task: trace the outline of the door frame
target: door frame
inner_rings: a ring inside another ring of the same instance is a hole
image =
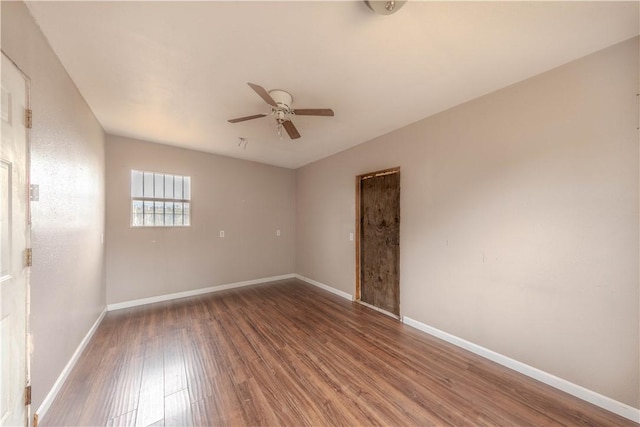
[[[360,303],[395,318],[401,318],[401,305],[399,308],[399,315],[397,316],[394,314],[370,305],[361,301],[361,221],[361,182],[365,179],[372,177],[393,174],[397,173],[400,180],[400,166],[398,166],[356,176],[355,218],[355,254],[356,258],[355,267],[355,275],[356,279],[355,290],[355,300]],[[400,293],[400,277],[398,271],[398,288]]]
[[[25,387],[31,387],[31,346],[32,342],[30,325],[31,317],[31,284],[30,277],[31,275],[30,266],[24,266],[27,270],[25,277],[25,345],[24,349],[25,369]],[[31,199],[31,127],[25,123],[25,171],[26,213],[26,230],[25,243],[27,248],[32,248],[31,235],[32,220]],[[0,48],[0,55],[9,60],[21,75],[25,82],[25,109],[31,110],[31,80],[29,77],[7,52]],[[32,426],[37,424],[37,417],[32,410],[32,404],[26,405],[26,417],[27,427]]]

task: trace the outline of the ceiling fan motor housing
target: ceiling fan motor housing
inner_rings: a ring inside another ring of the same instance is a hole
[[[291,94],[283,90],[275,89],[268,92],[271,97],[275,102],[277,104],[277,108],[274,107],[275,112],[282,112],[285,114],[291,113],[291,105],[293,101],[293,98]],[[280,118],[279,114],[277,118]]]

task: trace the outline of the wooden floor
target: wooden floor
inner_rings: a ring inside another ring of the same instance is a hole
[[[135,425],[139,426],[236,425],[266,426],[285,425],[369,425],[538,426],[551,425],[638,426],[634,423],[429,336],[380,313],[295,280],[290,280],[116,311],[108,313],[40,425]]]

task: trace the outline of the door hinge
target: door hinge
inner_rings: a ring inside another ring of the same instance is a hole
[[[27,406],[31,404],[31,387],[30,385],[25,387],[25,406]]]
[[[31,129],[32,127],[32,110],[30,109],[25,109],[25,126],[26,128]]]
[[[33,427],[37,427],[38,425],[38,418],[39,418],[37,413],[35,413],[33,417]]]
[[[28,248],[26,249],[25,250],[25,266],[27,267],[31,267],[32,265],[32,248]]]

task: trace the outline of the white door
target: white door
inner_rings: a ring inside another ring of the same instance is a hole
[[[1,74],[1,112],[0,123],[2,136],[0,152],[0,286],[0,339],[1,343],[0,360],[0,426],[25,426],[28,422],[28,409],[25,405],[25,389],[28,379],[28,369],[26,344],[27,322],[27,302],[28,270],[25,266],[25,251],[29,240],[28,211],[27,148],[27,136],[25,122],[25,108],[27,108],[27,81],[18,69],[6,56],[2,53]]]

